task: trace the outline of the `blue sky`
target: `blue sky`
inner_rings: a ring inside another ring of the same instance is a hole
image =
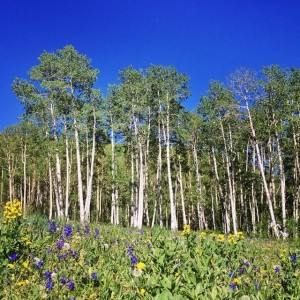
[[[151,64],[173,65],[179,71],[190,75],[191,97],[184,102],[187,109],[194,109],[198,103],[200,96],[206,93],[210,79],[225,80],[229,73],[242,66],[258,70],[263,66],[277,64],[283,67],[300,67],[300,1],[294,0],[254,0],[250,1],[224,0],[148,0],[84,0],[45,0],[41,1],[25,0],[2,0],[0,11],[0,129],[18,122],[18,118],[22,113],[22,106],[11,90],[11,85],[15,77],[26,78],[30,68],[38,63],[37,58],[44,50],[52,52],[69,44],[73,45],[77,50],[92,59],[92,65],[100,70],[100,75],[96,85],[105,95],[108,83],[117,83],[119,70],[132,64],[134,68],[146,68]]]

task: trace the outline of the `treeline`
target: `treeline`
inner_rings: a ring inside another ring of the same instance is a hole
[[[299,226],[300,168],[299,156],[300,146],[300,69],[285,69],[275,66],[264,67],[258,75],[246,69],[240,69],[229,75],[227,84],[216,81],[210,83],[207,96],[202,96],[195,112],[186,111],[182,104],[189,96],[188,76],[179,72],[173,67],[151,66],[145,70],[139,70],[129,67],[120,71],[118,84],[109,86],[107,96],[103,97],[100,91],[94,88],[99,72],[91,66],[91,61],[69,45],[54,53],[43,52],[39,59],[39,64],[30,70],[28,79],[15,79],[12,88],[24,107],[25,112],[22,120],[19,124],[7,127],[0,135],[0,198],[2,206],[7,200],[20,199],[25,213],[40,211],[52,218],[76,219],[82,222],[97,221],[136,227],[160,225],[176,230],[186,224],[199,229],[210,229],[235,233],[239,230],[263,234],[270,233],[276,236],[297,235]]]

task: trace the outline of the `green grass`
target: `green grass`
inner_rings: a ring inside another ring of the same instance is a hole
[[[240,238],[215,234],[203,234],[193,231],[186,235],[158,228],[140,230],[97,224],[82,225],[73,223],[66,229],[66,224],[55,221],[56,229],[52,226],[53,232],[49,232],[50,224],[43,218],[33,216],[8,224],[1,223],[0,250],[1,260],[0,271],[0,299],[141,299],[263,299],[299,299],[300,291],[300,280],[299,243],[295,241],[277,241],[268,239],[256,239],[241,235]],[[145,263],[145,269],[139,270],[135,266],[136,261]],[[13,261],[9,261],[9,257],[16,253],[18,257]]]

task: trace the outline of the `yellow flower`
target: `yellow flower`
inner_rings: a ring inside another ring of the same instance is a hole
[[[140,262],[136,264],[136,268],[139,270],[143,270],[145,268],[145,264],[141,262]]]
[[[140,293],[140,295],[144,296],[144,295],[146,291],[146,290],[142,288],[139,293]]]
[[[176,277],[178,277],[180,275],[179,272],[177,272],[173,275]]]
[[[241,284],[241,280],[238,278],[234,278],[232,282],[233,283],[237,285]]]
[[[25,281],[20,281],[16,283],[18,286],[22,286],[27,284],[27,282]]]
[[[14,264],[10,264],[10,262],[7,266],[10,268],[14,268]]]
[[[205,239],[206,235],[207,235],[206,232],[202,231],[200,234],[200,238],[203,239]]]
[[[29,265],[28,262],[23,262],[23,264],[22,264],[25,269],[29,269]]]
[[[190,233],[190,225],[187,224],[183,226],[183,232],[182,230],[181,235],[189,235]]]

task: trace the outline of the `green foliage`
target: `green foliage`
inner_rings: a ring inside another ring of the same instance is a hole
[[[105,226],[97,227],[96,224],[84,225],[54,221],[49,222],[40,217],[21,220],[18,242],[24,245],[10,248],[7,255],[11,255],[11,250],[18,255],[9,267],[8,256],[2,263],[2,271],[0,277],[1,290],[0,297],[6,299],[69,299],[73,297],[77,299],[216,299],[243,299],[242,296],[248,296],[252,299],[294,299],[300,292],[299,276],[300,272],[299,252],[297,245],[267,240],[255,240],[246,238],[239,232],[237,236],[203,232],[199,233],[185,229],[182,234],[156,228],[151,230],[139,231],[119,227]],[[9,232],[8,224],[1,224],[1,239],[4,231]],[[0,245],[9,245],[9,240],[5,237]]]

